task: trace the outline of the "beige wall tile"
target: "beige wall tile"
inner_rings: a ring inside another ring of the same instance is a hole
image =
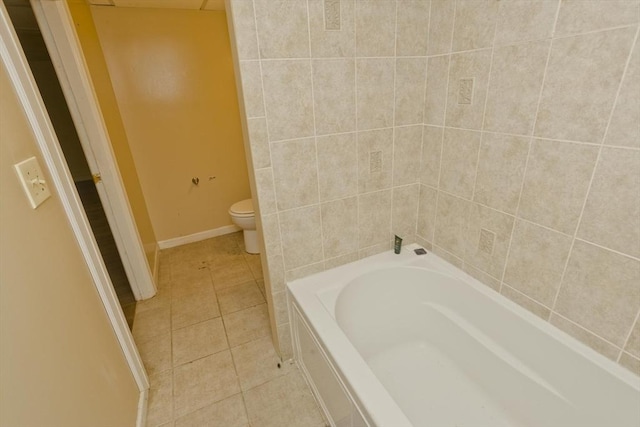
[[[316,157],[316,146],[314,138],[275,143],[271,145],[273,168],[278,210],[284,210],[312,204],[318,202],[318,181]]]
[[[323,254],[321,232],[321,223],[320,208],[318,205],[304,208],[282,212],[279,215],[282,237],[283,253],[286,270],[297,268],[323,260]]]
[[[424,118],[425,124],[440,125],[444,125],[445,113],[445,107],[447,95],[447,87],[450,56],[441,56],[428,58],[424,113]]]
[[[395,128],[393,155],[394,156],[393,165],[393,186],[410,184],[418,182],[420,175],[420,168],[421,162],[420,155],[422,148],[422,137],[423,125],[400,127]]]
[[[634,328],[632,330],[627,343],[624,350],[633,355],[640,357],[640,321],[636,321]]]
[[[473,195],[474,184],[476,175],[476,167],[480,145],[481,133],[479,132],[445,128],[442,155],[439,188],[452,194],[467,199],[471,199]]]
[[[286,360],[290,360],[293,356],[293,351],[291,333],[290,324],[286,324],[277,326],[279,345],[279,352],[281,359]]]
[[[358,250],[358,213],[357,196],[321,204],[322,229],[324,253],[325,258],[331,258],[351,253]]]
[[[356,55],[359,57],[371,57],[394,56],[395,52],[396,5],[394,1],[358,0],[356,3]]]
[[[355,61],[350,59],[313,60],[313,80],[316,135],[319,135],[354,131],[356,127],[355,92]]]
[[[465,253],[465,237],[466,227],[470,211],[471,203],[463,199],[440,192],[438,198],[434,236],[434,243],[438,246],[458,257],[463,258]]]
[[[337,57],[353,57],[355,54],[355,0],[340,0],[340,30],[325,30],[324,5],[324,0],[308,0],[309,14],[309,19],[312,57],[320,58]]]
[[[512,301],[526,309],[532,313],[545,320],[548,320],[551,313],[550,309],[538,303],[529,297],[506,285],[503,285],[500,293]]]
[[[356,251],[348,254],[333,258],[325,260],[325,269],[328,270],[359,260],[358,252]]]
[[[425,56],[427,51],[427,44],[429,21],[429,16],[430,0],[402,0],[397,2],[397,19],[396,42],[396,56]]]
[[[433,244],[432,252],[445,261],[455,267],[461,269],[463,268],[464,264],[463,260],[457,256],[447,251],[441,247]]]
[[[640,306],[640,262],[581,241],[576,239],[557,299],[554,311],[572,320],[601,337],[618,346],[622,347]]]
[[[275,314],[276,325],[287,324],[289,320],[288,310],[286,296],[286,291],[283,291],[272,294],[273,306],[273,310]]]
[[[505,283],[535,300],[549,307],[553,305],[571,246],[572,237],[524,221],[518,220],[515,226],[504,278]]]
[[[285,276],[286,281],[289,282],[295,280],[314,274],[324,271],[324,262],[321,261],[316,263],[303,266],[299,268],[288,270],[286,271]]]
[[[484,111],[491,58],[491,50],[482,50],[451,55],[451,60],[447,93],[446,125],[470,129],[481,129]],[[471,99],[467,102],[461,94],[461,80],[469,81],[471,79],[473,85]]]
[[[175,427],[200,427],[204,426],[213,427],[246,427],[249,425],[242,395],[240,393],[190,413],[175,420]]]
[[[419,183],[406,186],[393,188],[392,213],[392,226],[391,230],[393,234],[403,238],[403,244],[413,243],[416,232],[420,187]]]
[[[360,193],[383,189],[391,186],[392,180],[393,148],[393,129],[382,129],[380,130],[366,131],[358,132],[357,138],[358,150],[358,159],[359,181],[358,188]]]
[[[253,4],[251,1],[235,0],[231,2],[235,38],[239,59],[258,59],[259,55],[257,41],[256,25]]]
[[[431,0],[430,15],[429,32],[427,54],[432,55],[447,53],[451,51],[452,36],[453,30],[455,7],[455,2],[448,0]]]
[[[637,1],[629,0],[615,1],[617,0],[608,0],[604,2],[596,0],[564,0],[561,5],[556,26],[556,34],[560,35],[581,33],[637,23],[640,15],[640,5]]]
[[[266,119],[262,117],[260,118],[256,118],[248,119],[247,122],[252,160],[254,168],[255,169],[265,168],[271,166],[271,162]]]
[[[471,205],[468,223],[466,229],[466,246],[464,260],[474,266],[494,277],[501,277],[503,273],[514,222],[514,217],[474,203]]]
[[[426,58],[397,58],[396,63],[395,90],[395,126],[423,123],[424,98],[426,77]]]
[[[425,126],[423,129],[423,139],[422,156],[420,176],[420,183],[437,188],[439,180],[444,128]]]
[[[179,329],[174,330],[172,336],[172,352],[173,366],[179,366],[218,352],[228,348],[224,326],[221,318],[215,318]]]
[[[259,206],[261,215],[265,215],[275,213],[277,209],[276,204],[275,189],[272,168],[268,168],[264,169],[256,169],[255,171],[256,187]]]
[[[554,40],[546,76],[535,129],[535,135],[550,138],[601,143],[636,30],[627,28]]]
[[[313,135],[314,130],[311,73],[310,60],[287,60],[285,61],[262,61],[266,112],[268,122],[270,141],[274,141],[299,138]]]
[[[394,92],[394,73],[395,61],[392,59],[359,59],[356,64],[357,82],[357,125],[359,130],[374,129],[392,126],[393,122]]]
[[[582,217],[578,233],[579,238],[640,258],[640,152],[626,149],[603,148],[596,169]]]
[[[619,352],[617,348],[603,340],[599,337],[566,319],[552,312],[550,319],[550,323],[595,350],[602,354],[610,359],[615,360]]]
[[[248,118],[265,116],[263,95],[262,80],[259,61],[240,61],[240,71],[245,110],[246,114]]]
[[[295,0],[254,0],[260,53],[262,58],[292,58],[309,57],[309,32],[306,2]]]
[[[539,1],[516,1],[502,2],[499,12],[496,31],[495,42],[497,46],[526,41],[545,39],[549,38],[552,34],[554,24],[559,3],[559,0],[543,0]]]
[[[620,357],[620,362],[619,360],[620,365],[621,365],[637,375],[640,376],[640,359],[636,358],[632,356],[627,353],[623,352]]]
[[[356,195],[358,191],[357,149],[356,136],[355,132],[347,134],[317,137],[318,173],[320,201],[326,201],[349,196]]]
[[[223,316],[228,342],[230,347],[234,347],[254,340],[269,336],[270,334],[269,317],[267,309],[266,303],[232,313]],[[235,378],[235,370],[234,372],[234,380]]]
[[[519,216],[537,223],[550,227],[568,234],[574,234],[596,160],[598,147],[587,145],[544,140],[533,140],[531,149],[520,202]]]
[[[432,242],[434,238],[437,198],[438,194],[437,190],[420,184],[419,205],[419,209],[417,221],[417,234],[426,240]]]
[[[359,245],[361,249],[374,245],[388,243],[390,238],[392,197],[392,190],[384,190],[376,192],[361,194],[358,198]]]
[[[465,262],[463,266],[463,271],[482,283],[487,286],[496,291],[500,291],[500,280],[495,278],[491,276],[485,272]]]
[[[540,93],[542,86],[546,62],[550,47],[550,42],[545,41],[541,42],[530,43],[494,49],[494,54],[485,115],[484,129],[501,132],[526,135],[532,134]]]
[[[529,138],[489,133],[483,133],[479,156],[477,175],[474,193],[474,201],[504,212],[514,214],[518,205],[529,147]]]
[[[637,40],[633,51],[614,110],[607,132],[604,144],[640,148],[640,105],[638,101],[638,93],[640,93],[640,44]]]
[[[453,51],[463,51],[483,48],[492,46],[498,9],[500,4],[499,0],[475,1],[477,0],[458,0],[456,3],[456,9],[453,39]]]
[[[272,215],[266,215],[262,216],[262,232],[265,246],[268,254],[274,254],[281,253],[281,238],[280,233],[278,215],[274,214]]]

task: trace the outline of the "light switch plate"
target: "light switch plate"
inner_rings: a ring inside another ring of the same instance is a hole
[[[20,181],[32,208],[35,209],[43,202],[51,196],[50,191],[39,164],[35,157],[32,157],[14,165]]]

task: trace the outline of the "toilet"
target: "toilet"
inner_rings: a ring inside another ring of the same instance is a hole
[[[228,212],[231,217],[233,223],[243,229],[244,242],[246,252],[253,254],[260,254],[257,234],[255,216],[252,199],[246,199],[233,204],[230,208]]]

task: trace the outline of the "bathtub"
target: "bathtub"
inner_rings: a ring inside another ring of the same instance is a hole
[[[414,253],[415,245],[408,245],[400,255],[385,253],[287,283],[295,359],[309,383],[330,424],[338,427],[357,426],[399,427],[410,426],[438,427],[453,426],[565,426],[588,427],[640,426],[640,378],[525,310],[431,253],[419,256]]]

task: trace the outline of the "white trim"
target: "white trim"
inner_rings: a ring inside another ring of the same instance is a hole
[[[225,226],[188,235],[161,241],[158,241],[158,245],[159,249],[166,249],[175,247],[208,239],[214,237],[232,233],[243,229],[235,225],[229,225]]]
[[[51,1],[33,0],[32,5],[52,61],[54,65],[90,169],[93,174],[100,173],[102,180],[96,187],[134,295],[137,300],[150,298],[155,295],[156,289],[151,272],[117,165],[109,137],[97,99],[66,2],[61,0]]]
[[[3,2],[0,6],[0,55],[26,116],[59,197],[100,297],[136,383],[141,393],[149,388],[149,381],[116,295],[79,197],[65,159],[36,84]]]
[[[159,272],[159,266],[160,248],[158,244],[156,242],[154,250],[154,261],[153,272],[153,276],[156,282],[158,282],[159,278],[158,276]]]
[[[149,391],[148,389],[141,391],[139,396],[138,409],[138,413],[136,423],[136,427],[146,427],[147,415],[148,403]]]

